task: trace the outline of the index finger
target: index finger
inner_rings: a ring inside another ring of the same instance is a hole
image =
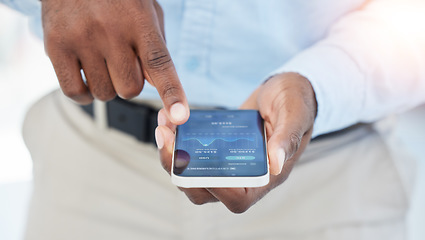
[[[137,52],[141,60],[144,76],[157,90],[163,102],[167,114],[172,122],[177,125],[183,124],[189,117],[189,108],[186,97],[170,55],[167,48],[158,23],[154,16],[151,12],[151,17],[146,21],[150,21],[151,24],[145,24],[146,27],[140,32],[141,37],[138,38],[136,42],[137,46]]]

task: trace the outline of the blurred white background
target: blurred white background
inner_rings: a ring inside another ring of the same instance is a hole
[[[15,240],[22,239],[26,216],[27,208],[30,199],[32,174],[32,165],[30,157],[21,137],[21,127],[25,113],[32,103],[43,95],[57,87],[54,71],[44,51],[42,42],[29,32],[28,21],[24,16],[0,4],[0,240]]]
[[[44,52],[42,42],[29,32],[27,19],[21,15],[0,5],[0,240],[15,240],[22,239],[25,224],[26,214],[31,193],[32,165],[30,157],[21,138],[21,125],[26,111],[33,102],[48,92],[58,87],[53,69]],[[409,232],[410,240],[425,240],[425,106],[400,116],[397,132],[411,154],[417,157],[419,164],[419,177],[412,209],[409,215]]]

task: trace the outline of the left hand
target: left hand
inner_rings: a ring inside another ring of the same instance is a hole
[[[298,159],[311,139],[313,125],[316,114],[317,105],[314,92],[308,80],[302,76],[296,73],[282,73],[274,76],[254,91],[241,107],[243,109],[258,109],[265,122],[266,129],[268,138],[267,143],[271,176],[269,184],[263,187],[253,188],[180,188],[194,204],[204,204],[210,202],[220,201],[231,211],[235,213],[240,213],[244,212],[271,190],[286,180],[295,163]],[[172,157],[173,145],[175,137],[174,133],[176,126],[171,123],[163,109],[158,113],[158,127],[155,134],[162,164],[165,170],[170,174]]]

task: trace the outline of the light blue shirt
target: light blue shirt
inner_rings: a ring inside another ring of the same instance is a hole
[[[330,0],[322,1],[312,0],[304,1],[282,0],[274,1],[242,0],[161,0],[160,3],[164,11],[167,44],[190,103],[205,105],[215,105],[233,108],[240,106],[254,90],[275,70],[280,67],[300,52],[324,37],[332,24],[343,15],[357,8],[362,4],[363,0]],[[144,93],[150,96],[156,91],[146,88]],[[333,6],[331,11],[328,6]]]
[[[424,24],[418,24],[416,20],[407,21],[407,25],[418,25],[413,32],[406,33],[404,25],[396,26],[406,18],[399,17],[406,6],[407,16],[425,15],[423,1],[407,0],[377,0],[373,1],[357,0],[195,0],[159,0],[164,12],[167,44],[190,104],[222,106],[235,109],[266,79],[274,74],[287,71],[298,72],[309,79],[315,91],[318,104],[318,113],[314,128],[314,136],[341,129],[361,121],[373,121],[395,112],[402,111],[425,102],[425,72],[421,66],[425,66],[425,37],[420,33],[425,33]],[[37,0],[0,0],[0,1],[31,16],[34,31],[41,37],[40,4]],[[147,83],[140,98],[159,98],[155,89]]]

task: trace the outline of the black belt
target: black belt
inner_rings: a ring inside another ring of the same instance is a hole
[[[157,119],[158,109],[146,104],[135,103],[116,97],[116,98],[106,103],[107,113],[107,118],[108,126],[126,133],[134,137],[142,142],[156,144],[155,137],[155,130],[157,126]],[[347,128],[315,137],[312,141],[316,141],[322,139],[332,137],[343,134],[366,124],[357,124]],[[84,111],[94,119],[93,103],[88,105],[81,106]],[[216,107],[210,109],[225,109]]]
[[[144,104],[135,103],[121,99],[118,97],[106,103],[107,118],[108,126],[111,128],[119,130],[132,136],[142,142],[156,144],[155,139],[155,129],[157,126],[157,118],[158,110],[151,106]],[[88,105],[81,106],[84,111],[94,119],[93,103]]]

